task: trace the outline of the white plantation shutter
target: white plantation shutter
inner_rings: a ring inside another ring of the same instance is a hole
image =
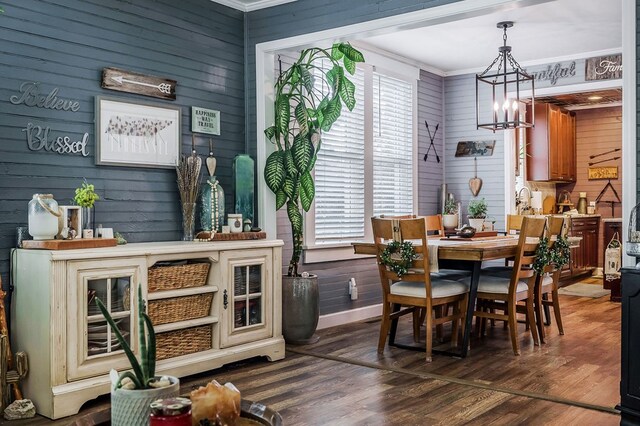
[[[413,103],[412,84],[408,82],[389,77],[378,73],[374,73],[373,84],[373,214],[377,216],[382,214],[387,215],[404,215],[413,213]]]
[[[317,243],[325,243],[363,238],[365,230],[365,199],[364,188],[365,150],[364,129],[365,125],[364,108],[364,72],[359,67],[354,75],[346,74],[356,87],[356,105],[352,112],[343,104],[341,116],[328,132],[322,132],[322,142],[315,168],[315,183],[316,187],[315,204],[315,238]],[[323,84],[320,78],[316,78],[316,84]],[[329,62],[324,62],[325,67],[331,66]]]

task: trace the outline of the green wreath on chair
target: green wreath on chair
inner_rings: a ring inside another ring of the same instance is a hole
[[[413,261],[418,258],[412,243],[408,241],[401,242],[397,241],[391,241],[382,252],[380,256],[381,260],[381,263],[387,267],[399,277],[408,273],[409,268],[412,266]]]
[[[559,236],[551,247],[549,247],[549,241],[548,237],[542,237],[536,251],[536,258],[533,265],[533,269],[540,275],[542,275],[545,267],[549,265],[554,265],[556,269],[560,269],[569,262],[570,254],[570,249],[568,239],[564,236]]]

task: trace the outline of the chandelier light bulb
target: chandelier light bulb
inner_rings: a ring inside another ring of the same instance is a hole
[[[494,102],[494,111],[498,111],[499,110],[499,106],[497,102],[498,101]]]
[[[512,108],[514,112],[517,111],[518,107],[518,105],[517,101],[514,100],[512,106]]]
[[[509,109],[509,105],[510,101],[507,99],[505,99],[505,100],[502,107],[503,111],[507,111]]]

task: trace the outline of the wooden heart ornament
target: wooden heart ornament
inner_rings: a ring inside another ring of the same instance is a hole
[[[478,178],[477,175],[477,157],[474,157],[474,178],[469,179],[469,185],[471,192],[474,197],[477,196],[480,191],[482,187],[482,179]]]
[[[482,187],[483,182],[481,178],[476,177],[469,179],[469,187],[471,191],[471,192],[474,197],[478,195]]]

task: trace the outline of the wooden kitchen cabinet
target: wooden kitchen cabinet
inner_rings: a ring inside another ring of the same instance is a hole
[[[571,248],[571,252],[569,265],[562,270],[561,275],[561,280],[568,280],[582,275],[589,274],[598,267],[598,246],[600,218],[597,216],[591,216],[587,217],[574,217],[570,218],[568,235],[574,237],[578,237],[582,238],[578,248]]]
[[[575,114],[552,104],[538,103],[535,106],[535,127],[527,129],[526,151],[527,171],[527,180],[534,181],[572,182],[576,180],[576,149],[575,126]]]
[[[149,315],[153,318],[158,344],[157,374],[181,377],[218,368],[225,364],[252,357],[265,356],[272,361],[284,358],[284,342],[281,329],[281,240],[253,240],[249,241],[143,243],[97,249],[75,250],[15,250],[13,267],[16,272],[11,323],[13,350],[27,352],[29,359],[29,373],[23,383],[23,391],[34,401],[38,413],[53,419],[75,414],[85,402],[110,392],[109,369],[115,368],[121,371],[130,368],[127,358],[95,303],[96,296],[103,301],[134,352],[138,354],[137,287],[141,286]],[[186,277],[188,283],[158,288],[153,280],[159,269],[186,266],[208,264],[208,270],[196,281],[191,274],[172,274]],[[198,309],[184,309],[186,304]]]

